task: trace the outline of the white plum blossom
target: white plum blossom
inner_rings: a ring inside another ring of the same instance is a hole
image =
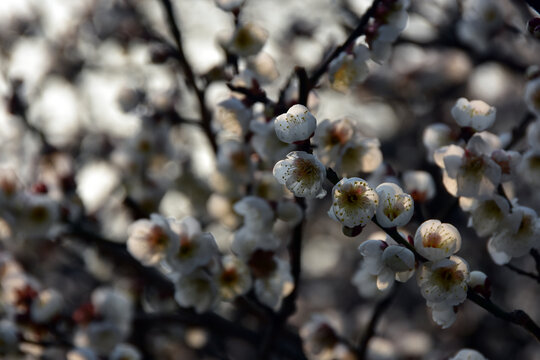
[[[211,233],[205,233],[201,232],[200,224],[197,220],[191,217],[187,217],[181,220],[170,220],[171,227],[178,237],[179,241],[178,251],[167,254],[169,255],[163,260],[173,271],[177,271],[182,274],[186,274],[194,271],[197,267],[204,266],[209,263],[212,258],[217,254],[217,245],[213,236]]]
[[[33,299],[30,308],[30,313],[32,321],[42,324],[48,322],[61,313],[64,306],[63,296],[57,291],[53,289],[46,289],[39,292],[38,296]]]
[[[477,131],[482,131],[492,126],[495,120],[496,114],[496,109],[483,101],[479,100],[474,100],[470,101],[465,98],[459,98],[450,112],[460,127],[471,127]]]
[[[244,225],[252,229],[266,229],[271,228],[274,220],[274,213],[268,202],[264,199],[254,196],[247,196],[234,204],[233,208],[236,213],[244,217]]]
[[[323,315],[320,314],[316,314],[311,316],[310,320],[302,326],[299,332],[302,339],[302,343],[305,351],[309,358],[309,359],[320,360],[336,359],[335,353],[335,349],[339,344],[339,337],[330,319]]]
[[[136,220],[128,229],[129,237],[127,241],[127,248],[130,254],[146,266],[150,266],[155,265],[165,258],[169,254],[175,253],[178,249],[180,244],[178,235],[172,231],[166,218],[158,214],[151,214],[150,220],[146,219]]]
[[[410,250],[398,245],[389,245],[385,241],[379,240],[367,240],[360,245],[359,250],[363,257],[366,269],[371,275],[376,276],[376,286],[378,290],[383,291],[392,286],[395,280],[405,282],[414,274],[415,260],[414,254]]]
[[[294,150],[295,145],[281,141],[278,137],[275,130],[275,119],[273,119],[267,123],[264,123],[256,121],[250,122],[250,129],[253,133],[250,143],[257,154],[265,161],[273,164],[282,159],[290,152]]]
[[[534,148],[527,151],[523,156],[518,166],[518,171],[521,176],[529,183],[535,186],[540,186],[540,148],[534,149]]]
[[[233,242],[231,246],[232,252],[240,258],[247,261],[256,250],[276,250],[280,245],[280,239],[274,235],[271,228],[266,228],[255,229],[245,226],[244,226],[235,232]]]
[[[346,143],[342,149],[340,155],[340,161],[337,165],[337,169],[342,175],[347,176],[355,175],[359,172],[372,172],[380,166],[383,160],[383,156],[380,147],[380,141],[376,138],[357,137]]]
[[[241,260],[232,255],[226,255],[221,260],[221,268],[216,275],[216,281],[219,287],[221,299],[232,301],[235,297],[245,294],[251,287],[252,282],[250,272],[248,266]]]
[[[460,40],[472,47],[480,51],[484,51],[489,43],[490,37],[503,23],[503,14],[496,1],[486,0],[467,0],[463,2],[463,16],[457,24],[457,34]]]
[[[488,251],[494,262],[500,265],[508,263],[511,258],[523,256],[528,253],[531,249],[536,248],[540,245],[540,221],[535,211],[530,208],[514,204],[512,210],[512,214],[506,217],[504,226],[500,232],[494,234],[488,242]]]
[[[443,302],[433,303],[427,300],[427,306],[431,309],[431,313],[433,321],[439,325],[442,329],[446,329],[450,327],[454,323],[456,319],[456,312],[453,305],[448,305]]]
[[[436,190],[435,183],[431,174],[425,171],[405,171],[402,178],[405,191],[411,195],[415,202],[424,202],[432,199],[436,195]]]
[[[221,9],[225,11],[233,11],[240,8],[245,2],[245,0],[214,0],[215,4]]]
[[[383,290],[380,290],[377,285],[378,283],[378,275],[373,275],[368,267],[364,261],[362,261],[360,266],[355,273],[352,278],[351,283],[357,288],[359,295],[365,298],[373,298],[380,297],[384,295],[389,292],[389,290],[393,287],[389,286]]]
[[[276,134],[280,140],[286,143],[292,143],[307,140],[314,132],[317,126],[315,117],[309,112],[308,108],[299,104],[291,106],[287,112],[278,116],[275,120],[274,125]]]
[[[238,26],[235,30],[234,33],[228,43],[226,44],[226,48],[232,53],[242,57],[245,57],[257,54],[264,46],[268,37],[268,32],[261,27],[253,23],[247,23]]]
[[[142,356],[140,352],[133,345],[125,343],[121,343],[116,345],[109,356],[109,360],[141,360]]]
[[[276,163],[273,169],[273,173],[278,182],[285,185],[295,196],[309,198],[323,198],[326,194],[326,190],[323,189],[322,186],[326,178],[326,169],[315,156],[302,151],[293,151],[287,155],[287,158]]]
[[[238,138],[244,135],[249,127],[252,116],[252,111],[248,108],[239,99],[232,97],[217,104],[217,109],[216,113],[217,117],[217,121],[221,127],[223,131]]]
[[[464,198],[460,198],[460,204],[463,210],[470,212],[469,226],[473,227],[479,237],[491,235],[504,227],[504,221],[510,212],[510,205],[506,199],[499,195],[493,194],[492,196],[482,199]]]
[[[540,117],[540,77],[536,77],[528,82],[525,89],[525,96],[524,94],[525,101],[529,110],[538,117]]]
[[[294,289],[294,282],[290,270],[290,263],[275,257],[273,259],[274,265],[274,269],[264,276],[257,277],[254,284],[255,293],[259,301],[277,311],[281,306],[283,298],[289,295]]]
[[[276,214],[279,219],[285,221],[294,226],[298,224],[302,219],[303,215],[303,211],[301,207],[298,203],[290,201],[280,201],[277,206],[277,210]]]
[[[230,140],[220,144],[217,159],[217,169],[228,178],[236,183],[243,184],[249,182],[252,178],[254,166],[250,158],[250,150],[247,145],[239,141]]]
[[[434,154],[436,150],[444,146],[450,145],[453,141],[452,136],[452,132],[451,128],[447,125],[443,123],[434,123],[426,127],[423,132],[423,143],[427,151],[427,158],[429,162],[434,162]]]
[[[456,253],[461,248],[461,236],[458,230],[453,225],[446,223],[442,223],[438,220],[427,220],[420,225],[415,234],[414,241],[414,246],[417,252],[428,260],[435,261],[448,257]]]
[[[451,358],[448,360],[487,360],[481,353],[475,350],[471,349],[462,349]]]
[[[127,334],[131,326],[131,322],[133,317],[133,301],[122,291],[108,287],[101,287],[94,290],[91,297],[91,302],[100,318],[109,323],[113,324],[118,330],[122,336]]]
[[[469,275],[468,264],[461,258],[454,255],[449,258],[445,258],[437,261],[423,263],[419,270],[417,280],[423,297],[434,306],[434,304],[440,304],[437,306],[454,306],[460,304],[465,301],[467,294]]]
[[[202,313],[211,310],[216,305],[219,300],[217,284],[212,276],[200,269],[198,269],[189,274],[181,276],[175,284],[175,299],[180,306],[185,307],[194,307],[197,313]]]
[[[501,169],[499,165],[491,159],[490,155],[500,144],[494,135],[485,132],[481,132],[472,136],[464,150],[461,146],[452,145],[446,146],[439,149],[435,152],[434,157],[436,164],[443,169],[443,182],[448,192],[455,196],[459,196],[474,197],[491,195],[501,180]]]
[[[369,69],[366,62],[370,57],[370,53],[368,47],[362,44],[357,44],[351,53],[343,52],[329,63],[328,74],[330,83],[333,89],[342,92],[348,92],[352,87],[361,83],[366,79],[369,74]]]
[[[409,194],[404,193],[402,189],[396,184],[387,182],[377,186],[376,191],[378,195],[379,203],[376,213],[377,222],[383,227],[387,228],[406,225],[410,220],[414,212],[414,202],[412,198]]]
[[[343,178],[332,188],[332,205],[328,213],[330,217],[340,222],[346,227],[353,228],[359,226],[365,226],[373,217],[377,209],[379,200],[376,192],[370,187],[366,181],[360,178],[352,177],[354,178]]]
[[[523,156],[519,152],[510,150],[496,149],[491,154],[491,159],[500,167],[501,171],[501,183],[507,182],[513,180],[518,172],[518,168]]]
[[[335,121],[331,121],[327,119],[318,124],[314,136],[314,141],[317,145],[316,154],[323,164],[333,167],[340,162],[341,156],[341,151],[352,138],[355,133],[355,127],[352,121],[346,117]]]

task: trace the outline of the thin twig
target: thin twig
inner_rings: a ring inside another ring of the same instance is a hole
[[[186,77],[187,84],[194,91],[198,101],[202,124],[201,125],[215,153],[217,153],[218,149],[216,138],[211,126],[212,115],[205,104],[205,90],[198,87],[195,75],[191,66],[187,60],[183,48],[180,28],[176,21],[172,4],[170,0],[160,0],[165,10],[169,27],[174,39],[178,51],[175,55]]]
[[[390,304],[393,300],[399,288],[399,284],[395,283],[391,293],[387,295],[384,299],[377,303],[374,310],[370,321],[364,333],[359,342],[357,350],[357,356],[358,360],[364,360],[366,357],[368,345],[371,338],[375,335],[376,331],[376,327],[379,321],[383,314],[388,308]]]
[[[529,272],[523,270],[518,268],[513,265],[509,264],[505,264],[505,268],[506,267],[515,272],[519,274],[533,279],[540,283],[540,276],[536,274]]]

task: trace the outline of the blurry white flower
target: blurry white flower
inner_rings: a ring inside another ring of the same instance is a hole
[[[370,270],[365,261],[363,261],[360,266],[354,274],[351,282],[357,289],[360,295],[365,298],[372,298],[379,297],[387,293],[391,288],[391,286],[386,287],[384,290],[380,290],[377,285],[378,283],[378,275],[373,275]]]
[[[217,109],[216,113],[217,121],[225,133],[226,132],[240,139],[246,132],[249,126],[252,116],[251,109],[246,107],[238,98],[230,98],[217,104]]]
[[[471,127],[477,131],[482,131],[492,126],[495,120],[496,114],[496,109],[483,101],[479,100],[475,100],[469,101],[465,98],[459,98],[450,112],[460,127]]]
[[[175,284],[175,299],[180,306],[185,307],[194,307],[197,313],[202,313],[211,310],[217,303],[219,299],[217,285],[214,280],[213,277],[201,270],[197,270],[189,274],[181,276]]]
[[[471,349],[462,349],[453,357],[448,360],[487,360],[482,354],[475,350]]]
[[[513,180],[517,173],[517,169],[521,161],[522,157],[520,153],[516,151],[508,150],[498,149],[493,151],[491,155],[491,159],[500,167],[501,171],[501,183]]]
[[[268,32],[256,24],[250,23],[239,25],[236,29],[232,37],[226,45],[227,49],[232,53],[242,57],[245,57],[257,54],[264,46],[268,36]]]
[[[109,357],[109,360],[141,360],[142,356],[138,349],[132,345],[125,343],[120,343],[115,346]]]
[[[295,202],[284,200],[279,202],[278,201],[277,210],[277,216],[279,219],[287,222],[294,226],[299,223],[302,219],[303,215],[303,211],[301,207]]]
[[[334,359],[334,349],[339,342],[339,337],[329,320],[321,314],[316,314],[311,317],[311,319],[301,327],[300,332],[304,349],[309,358],[319,360]]]
[[[512,214],[506,217],[504,226],[500,232],[494,234],[488,242],[488,251],[494,262],[500,265],[508,263],[511,258],[525,255],[533,248],[537,248],[540,244],[540,221],[537,216],[536,212],[532,209],[524,206],[514,205],[512,209]]]
[[[57,291],[53,289],[46,289],[39,292],[38,296],[33,299],[31,304],[30,311],[31,318],[33,322],[40,323],[47,323],[55,317],[60,314],[64,306],[63,296]]]
[[[329,80],[332,87],[336,90],[342,92],[347,92],[354,86],[363,82],[367,77],[369,73],[369,69],[366,62],[369,59],[370,55],[369,49],[364,45],[358,44],[351,53],[342,52],[340,55],[330,62],[328,69]]]
[[[268,202],[264,199],[254,196],[246,196],[234,204],[234,211],[238,214],[244,217],[244,225],[252,229],[266,229],[271,228],[274,220],[274,213]]]
[[[448,257],[456,253],[461,248],[461,237],[459,232],[453,225],[446,223],[442,223],[438,220],[428,220],[423,222],[417,230],[414,239],[414,246],[418,253],[429,260],[436,261]]]
[[[107,321],[94,321],[83,328],[79,328],[74,335],[74,344],[80,348],[87,348],[98,354],[103,356],[109,354],[114,347],[123,340],[125,335],[120,330],[114,323]],[[82,357],[82,359],[87,359],[86,357]],[[92,360],[92,357],[87,358]]]
[[[539,116],[538,114],[539,118],[528,126],[527,131],[527,142],[530,147],[534,149],[540,149],[540,114]],[[0,179],[0,189],[2,188],[1,181]]]
[[[130,329],[133,316],[133,304],[130,298],[122,291],[107,287],[100,287],[93,291],[91,298],[95,311],[101,319],[114,325],[120,332],[122,336],[127,335]]]
[[[343,178],[332,188],[332,205],[328,213],[330,217],[337,220],[347,227],[352,228],[358,226],[365,226],[373,218],[378,206],[378,196],[376,192],[370,188],[364,179],[352,177],[354,178]]]
[[[435,196],[436,190],[435,183],[431,174],[425,171],[405,171],[403,175],[403,183],[405,191],[411,195],[415,202],[424,202],[430,200]]]
[[[227,141],[219,145],[217,160],[217,167],[219,171],[233,182],[240,184],[244,184],[251,181],[254,169],[254,166],[250,158],[250,150],[248,146],[242,142],[230,140],[232,141]]]
[[[495,194],[490,197],[483,199],[466,199],[460,198],[460,205],[466,201],[470,203],[464,210],[470,212],[471,216],[469,222],[469,226],[473,226],[479,238],[490,235],[504,227],[504,221],[510,212],[510,206],[507,200],[501,196]]]
[[[441,123],[434,123],[426,127],[423,132],[423,143],[426,148],[427,152],[427,158],[429,162],[434,162],[433,155],[436,150],[444,146],[452,144],[453,141],[452,136],[452,132],[449,126],[445,124]]]
[[[197,267],[207,265],[217,252],[217,245],[213,236],[211,233],[202,233],[199,222],[195,219],[191,217],[187,217],[181,220],[170,220],[172,230],[176,233],[179,239],[179,246],[177,251],[168,253],[165,262],[173,271],[177,271],[184,274],[194,271]]]
[[[275,130],[275,119],[273,119],[267,123],[256,122],[256,121],[251,122],[250,127],[254,134],[250,142],[253,148],[260,157],[265,161],[273,164],[282,159],[290,152],[294,150],[295,146],[291,144],[281,141],[278,137]]]
[[[236,297],[244,294],[250,290],[252,283],[250,271],[247,265],[241,260],[232,255],[226,255],[221,260],[221,268],[216,275],[216,280],[220,289],[220,296],[225,300],[232,300]]]
[[[18,215],[14,218],[15,222],[13,232],[16,236],[28,238],[41,238],[46,237],[48,232],[59,218],[60,214],[60,210],[58,202],[45,195],[30,193],[25,193],[20,198],[18,204],[19,208]],[[7,218],[8,222],[11,219]]]
[[[525,152],[518,167],[518,171],[521,176],[525,180],[529,183],[535,186],[540,186],[540,148],[538,149],[531,149]]]
[[[315,156],[302,151],[293,151],[287,155],[287,158],[276,163],[273,169],[273,173],[278,182],[285,185],[296,197],[315,198],[322,198],[326,195],[326,191],[322,187],[326,177],[326,168],[319,162]]]
[[[233,242],[231,246],[232,252],[240,258],[247,261],[256,250],[276,250],[280,244],[279,238],[274,235],[271,228],[255,229],[245,226],[235,232]]]
[[[483,288],[487,286],[487,280],[488,278],[486,274],[480,271],[476,270],[470,272],[470,276],[468,284],[469,287],[474,290],[478,287]]]
[[[292,292],[294,288],[293,278],[290,271],[290,266],[288,262],[275,257],[273,258],[274,268],[270,273],[257,277],[254,285],[255,293],[259,301],[277,311],[281,306],[282,300]]]
[[[536,77],[528,82],[526,86],[524,96],[526,104],[529,110],[533,113],[538,117],[540,117],[540,77]]]
[[[316,152],[318,157],[324,165],[333,167],[340,162],[341,152],[343,148],[352,138],[355,132],[354,125],[350,119],[345,118],[331,122],[331,121],[327,119],[318,124],[314,136],[314,141],[317,145]]]
[[[503,18],[502,13],[496,2],[488,0],[468,0],[463,2],[463,11],[462,18],[457,24],[457,34],[461,41],[475,48],[480,51],[486,49],[489,43],[491,34],[503,24]]]
[[[165,258],[169,254],[177,253],[180,245],[178,235],[172,231],[166,218],[158,214],[152,214],[150,220],[146,219],[136,220],[128,229],[129,237],[127,241],[127,248],[130,254],[146,266],[150,266],[155,265]]]
[[[465,301],[467,294],[469,275],[468,264],[461,258],[454,255],[449,258],[431,262],[424,263],[419,270],[417,280],[420,287],[422,296],[430,303],[438,303],[442,306],[446,305],[451,306],[457,305]]]
[[[294,142],[307,140],[314,132],[317,126],[315,117],[309,112],[308,108],[299,104],[295,104],[286,113],[279,115],[275,120],[274,125],[276,134],[280,140],[286,143],[294,143]]]
[[[376,213],[376,217],[378,222],[381,226],[386,228],[406,225],[410,220],[414,212],[414,202],[412,198],[409,194],[404,193],[402,189],[396,184],[387,182],[379,185],[375,190],[376,190],[379,200],[379,204]]]
[[[378,139],[374,138],[356,138],[351,141],[347,142],[343,148],[340,155],[340,161],[337,165],[338,170],[342,175],[347,176],[355,175],[359,172],[372,172],[382,164],[383,156],[380,147],[380,143]]]
[[[88,348],[77,348],[79,349],[74,349],[69,351],[66,355],[66,359],[69,360],[98,360],[98,356],[96,355],[94,351]]]

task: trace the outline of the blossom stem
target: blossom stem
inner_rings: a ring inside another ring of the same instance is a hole
[[[198,103],[201,116],[201,125],[207,137],[214,152],[217,153],[218,149],[216,138],[211,126],[212,115],[211,114],[205,103],[205,90],[198,87],[195,75],[191,66],[187,60],[183,48],[180,28],[176,21],[172,4],[170,0],[160,0],[165,10],[169,29],[173,36],[177,49],[175,55],[186,77],[187,84],[195,93]]]

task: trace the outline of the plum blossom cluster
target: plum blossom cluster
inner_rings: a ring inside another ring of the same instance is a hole
[[[44,342],[51,341],[61,333],[74,326],[67,336],[75,347],[64,354],[69,359],[75,359],[75,354],[82,354],[88,359],[97,359],[101,356],[108,356],[112,359],[121,359],[140,360],[142,356],[137,348],[125,342],[131,331],[133,312],[133,304],[125,292],[109,287],[99,287],[92,292],[90,301],[81,305],[70,313],[70,307],[61,292],[56,289],[44,286],[35,278],[27,274],[18,262],[7,252],[1,252],[0,257],[0,266],[1,272],[0,283],[2,294],[0,301],[5,315],[0,323],[0,353],[5,354],[15,354],[21,342]],[[47,357],[62,351],[52,346],[43,349],[43,356]]]
[[[452,109],[452,115],[459,126],[472,129],[473,135],[466,141],[459,139],[457,144],[450,143],[439,147],[442,143],[436,140],[436,136],[428,135],[429,130],[424,133],[424,140],[436,163],[443,171],[443,183],[447,191],[458,198],[462,209],[470,214],[469,226],[474,228],[479,237],[489,237],[487,248],[494,262],[501,265],[508,263],[512,258],[526,255],[531,249],[540,247],[540,224],[536,212],[531,208],[520,205],[518,199],[511,197],[511,193],[503,189],[510,189],[517,181],[525,181],[534,185],[538,178],[538,173],[535,157],[538,150],[537,134],[538,120],[533,121],[527,130],[528,148],[524,153],[504,148],[502,138],[486,130],[495,122],[496,109],[480,100],[469,101],[461,97]],[[532,114],[535,114],[534,101],[534,78],[527,83],[526,101]],[[439,134],[443,128],[441,124]]]
[[[332,88],[341,92],[347,92],[352,88],[361,83],[368,77],[369,73],[368,60],[372,60],[380,64],[388,60],[391,54],[392,44],[406,27],[408,18],[407,10],[410,4],[409,0],[386,0],[378,3],[376,7],[375,14],[366,26],[366,35],[357,40],[346,51],[339,54],[329,65],[328,71],[329,81]]]

